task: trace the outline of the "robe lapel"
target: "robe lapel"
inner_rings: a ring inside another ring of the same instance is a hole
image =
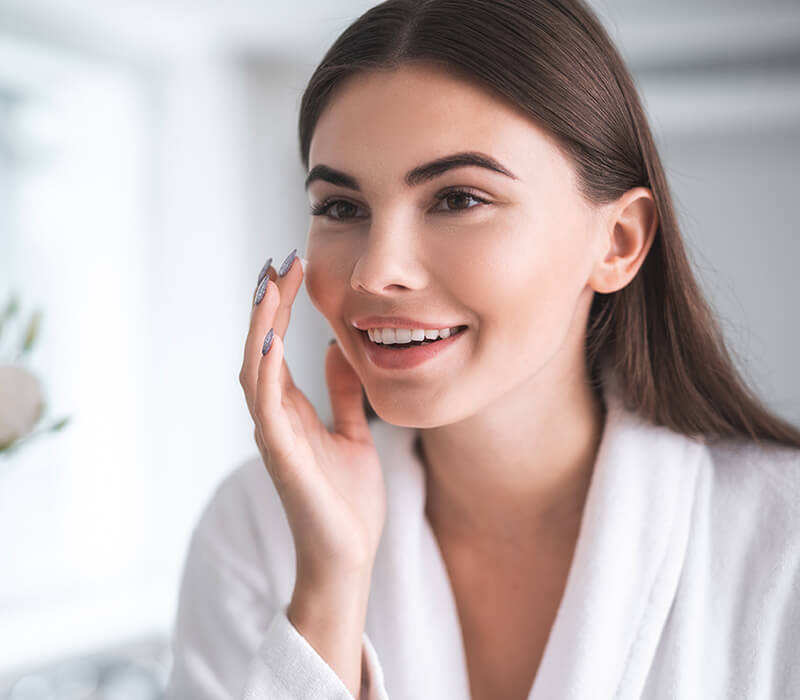
[[[414,429],[380,422],[372,428],[382,461],[387,491],[387,518],[375,562],[366,623],[367,634],[381,659],[386,687],[390,697],[447,700],[465,700],[469,698],[469,683],[455,600],[443,559],[425,514],[425,483],[423,467],[412,448],[418,432]]]
[[[644,422],[621,406],[612,377],[606,371],[604,381],[607,416],[566,587],[528,700],[632,700],[640,695],[675,593],[686,549],[697,474],[702,460],[709,458],[703,444]],[[413,448],[417,430],[378,422],[372,428],[383,462],[387,491],[387,520],[375,564],[366,624],[368,635],[383,662],[384,678],[390,697],[468,700],[469,680],[456,604],[445,563],[425,513],[425,483],[423,467]]]
[[[637,415],[626,410],[618,398],[615,383],[606,375],[607,422],[598,454],[566,587],[528,700],[573,700],[588,698],[595,700],[626,700],[639,698],[675,594],[686,551],[698,473],[704,460],[710,459],[704,444],[642,421]]]

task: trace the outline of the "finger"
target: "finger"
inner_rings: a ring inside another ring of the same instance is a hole
[[[292,305],[302,284],[304,273],[302,264],[294,249],[287,258],[288,264],[285,260],[281,267],[285,271],[283,276],[277,276],[276,281],[281,293],[281,302],[276,312],[274,323],[275,332],[284,338],[290,321]]]
[[[265,335],[272,324],[279,301],[279,292],[275,284],[267,280],[266,285],[263,289],[263,295],[260,302],[256,306],[254,294],[254,305],[251,310],[250,323],[247,336],[245,341],[242,365],[239,376],[240,382],[244,390],[248,407],[254,418],[254,402],[258,365],[261,355],[261,349]],[[263,287],[261,283],[257,288],[256,293]]]
[[[256,306],[255,302],[259,287],[263,277],[268,277],[274,281],[277,277],[277,273],[272,265],[271,266],[272,257],[270,257],[264,267],[260,272],[253,294],[251,301],[251,315]]]
[[[275,314],[280,302],[280,291],[274,281],[267,275],[261,300],[252,310],[249,330],[245,343],[243,361],[239,377],[251,415],[255,418],[254,410],[258,368],[263,352],[264,341],[269,329],[273,327]],[[294,383],[287,366],[281,370],[280,381],[283,389],[287,390]]]
[[[293,378],[285,358],[281,366],[281,386],[285,392],[289,387],[294,385]],[[273,320],[273,325],[269,327],[275,328],[275,333],[278,333],[284,339],[286,330],[288,326],[288,317],[285,322]],[[270,280],[274,281],[279,287],[278,282],[279,279],[278,274],[274,267],[269,265],[263,276],[268,276]],[[281,312],[281,307],[280,302],[284,296],[281,294],[278,307],[275,314],[279,316]],[[258,290],[254,294],[254,302]],[[276,327],[276,322],[281,328]]]
[[[284,347],[282,338],[274,333],[270,349],[261,359],[258,364],[255,399],[255,416],[262,440],[270,456],[270,472],[277,486],[283,485],[291,474],[280,472],[281,465],[291,464],[296,439],[288,417],[283,405],[283,397],[279,379]]]
[[[280,385],[284,393],[288,392],[289,388],[295,385],[291,372],[285,359],[284,359],[281,364],[279,380]]]
[[[297,255],[296,247],[290,253],[281,265],[275,276],[275,280],[280,290],[280,301],[273,324],[276,333],[284,339],[290,322],[292,306],[302,283],[304,272],[302,261]],[[294,384],[288,364],[284,361],[281,371],[281,384],[285,391]],[[279,274],[283,270],[283,277]]]
[[[372,439],[364,408],[361,381],[339,347],[338,342],[329,344],[325,357],[325,374],[330,396],[333,418],[333,430],[353,440],[371,443]]]

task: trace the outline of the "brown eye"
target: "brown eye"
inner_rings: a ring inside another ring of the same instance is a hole
[[[473,197],[467,193],[459,192],[448,194],[446,199],[451,206],[455,209],[468,208],[469,201]]]
[[[446,202],[448,206],[446,208],[437,210],[448,212],[464,211],[475,208],[481,204],[488,204],[487,201],[465,190],[455,190],[446,192],[439,196],[439,203]],[[478,203],[468,207],[470,200]]]
[[[328,212],[335,211],[337,215],[332,218],[349,218],[355,215],[355,213],[359,208],[349,202],[342,200],[338,200],[329,207]]]
[[[336,199],[324,201],[320,204],[312,206],[310,212],[312,216],[324,216],[333,220],[346,220],[351,218],[355,218],[355,212],[360,208],[352,203],[345,200]],[[338,209],[341,204],[345,207],[350,207],[350,209],[345,209],[344,212]],[[337,209],[337,215],[331,215],[330,212],[335,209]]]

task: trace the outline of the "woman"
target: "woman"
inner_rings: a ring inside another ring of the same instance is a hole
[[[365,13],[340,35],[310,79],[300,107],[300,146],[312,211],[304,269],[293,250],[276,272],[268,260],[259,277],[240,376],[261,457],[241,467],[222,483],[197,525],[187,558],[176,625],[169,698],[509,699],[602,698],[790,697],[800,695],[800,667],[795,658],[800,627],[800,431],[769,413],[737,374],[686,257],[661,164],[632,80],[599,21],[580,0],[388,0]],[[336,334],[324,360],[334,424],[326,427],[291,378],[282,345],[294,299],[302,283]]]

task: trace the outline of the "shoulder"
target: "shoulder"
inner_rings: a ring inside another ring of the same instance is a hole
[[[800,697],[800,668],[796,663],[796,638],[800,623],[800,536],[800,450],[762,445],[741,439],[704,443],[697,466],[697,479],[687,543],[675,598],[671,607],[648,688],[656,698],[678,697],[676,678],[685,683],[686,697]]]
[[[800,503],[800,450],[737,439],[705,444],[706,459],[701,461],[692,525],[673,624],[684,632],[679,639],[703,649],[704,663],[696,668],[700,679],[710,679],[708,668],[726,668],[725,686],[747,697],[793,697],[800,686],[800,670],[794,662],[796,644],[794,640],[800,628]],[[675,651],[683,667],[695,663]]]
[[[252,577],[256,571],[260,580],[251,582],[280,599],[291,597],[295,568],[293,540],[281,501],[259,454],[238,463],[225,475],[213,490],[201,512],[192,535],[190,548],[200,553],[205,552],[231,571]]]
[[[260,456],[254,456],[235,465],[220,481],[212,492],[202,512],[196,527],[196,534],[206,536],[215,533],[224,534],[227,539],[241,539],[245,534],[251,538],[264,522],[270,520],[275,513],[274,502],[278,498],[265,467]],[[265,507],[254,507],[258,502]]]
[[[722,440],[706,446],[709,458],[701,472],[696,505],[697,539],[703,543],[702,551],[714,586],[740,613],[749,608],[755,620],[793,610],[800,611],[795,591],[800,590],[800,450],[771,444],[759,444],[745,439]]]
[[[800,520],[800,449],[768,443],[757,443],[751,440],[739,438],[719,441],[706,445],[710,461],[709,475],[715,492],[723,505],[735,511],[764,515],[771,512],[771,520],[777,517],[789,524],[798,525]]]
[[[215,555],[232,565],[241,562],[257,563],[260,569],[269,580],[269,588],[282,598],[289,599],[293,590],[296,565],[294,542],[284,506],[259,453],[234,466],[221,480],[211,494],[198,519],[192,538],[193,546],[203,548],[213,548]],[[383,469],[399,462],[410,450],[409,444],[413,431],[374,418],[369,425]]]

